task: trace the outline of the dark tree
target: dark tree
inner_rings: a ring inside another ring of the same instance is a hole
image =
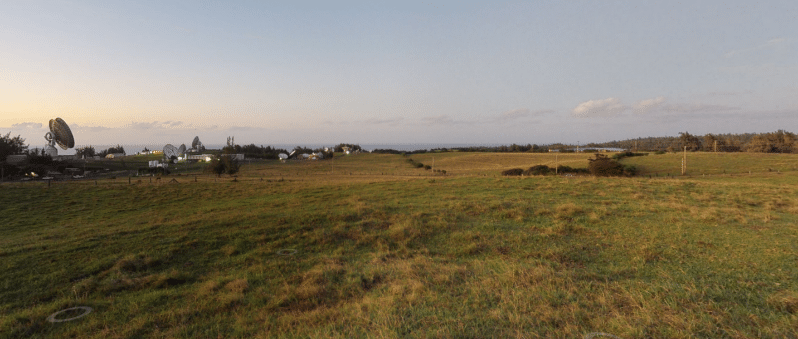
[[[79,157],[92,157],[96,155],[97,154],[93,146],[83,146],[85,147],[77,148],[76,151],[76,155]]]
[[[589,159],[588,170],[595,176],[602,176],[606,177],[611,176],[631,176],[635,174],[636,170],[634,167],[630,166],[626,167],[617,161],[607,157],[605,155],[597,153],[595,155],[595,159]]]
[[[240,165],[236,159],[229,155],[224,154],[222,155],[218,155],[213,157],[208,165],[205,169],[206,172],[213,173],[219,177],[224,174],[232,175],[237,173],[240,169]]]
[[[23,154],[27,152],[28,146],[24,144],[25,140],[21,136],[11,137],[9,132],[4,136],[0,135],[0,161],[4,161],[8,155]]]
[[[340,143],[334,147],[334,151],[337,152],[343,152],[343,147],[349,147],[351,152],[352,151],[362,151],[360,145],[356,144],[352,144]]]
[[[774,132],[755,135],[747,145],[746,144],[745,150],[749,152],[780,153],[792,153],[796,148],[796,141],[798,138],[795,134],[781,130]]]
[[[680,132],[680,136],[679,140],[683,150],[683,147],[687,147],[687,151],[697,151],[701,149],[701,142],[699,138],[686,132]]]
[[[98,152],[97,155],[104,157],[109,154],[124,153],[125,153],[124,147],[120,145],[115,146],[117,147],[111,147],[105,150]]]

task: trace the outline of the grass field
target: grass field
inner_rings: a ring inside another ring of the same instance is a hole
[[[694,176],[775,172],[790,172],[798,170],[798,157],[792,154],[746,153],[723,153],[701,152],[688,152],[687,156],[687,175]],[[623,159],[622,163],[637,166],[640,175],[664,176],[669,175],[674,176],[681,175],[681,166],[683,153],[668,153],[659,155],[651,153],[647,156],[632,157]]]
[[[412,167],[403,156],[364,154],[317,162],[259,162],[245,165],[237,178],[175,175],[156,181],[122,178],[57,183],[21,182],[0,184],[0,337],[21,338],[295,338],[431,338],[582,338],[598,331],[623,338],[798,338],[798,172],[791,170],[798,156],[735,154],[724,162],[703,154],[687,155],[694,171],[728,165],[727,174],[704,176],[690,170],[691,178],[498,177],[501,169],[556,163],[585,168],[589,154],[523,154],[441,153],[408,156],[417,161],[447,170],[447,176]],[[662,164],[680,161],[681,154],[652,155],[622,160],[640,167],[644,174],[667,173]],[[90,306],[94,312],[73,321],[52,323],[45,320],[54,312],[76,306]],[[755,165],[765,169],[747,174]]]

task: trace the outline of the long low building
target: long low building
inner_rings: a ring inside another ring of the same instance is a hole
[[[185,159],[190,160],[194,160],[209,161],[215,156],[211,154],[191,155],[185,154]],[[245,160],[245,155],[243,154],[221,154],[221,156],[226,156],[231,157],[236,160]]]

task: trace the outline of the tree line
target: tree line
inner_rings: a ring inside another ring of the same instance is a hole
[[[680,132],[678,136],[670,137],[649,137],[599,143],[590,143],[584,147],[612,147],[640,151],[663,151],[670,152],[686,150],[691,151],[720,152],[749,152],[772,153],[798,153],[798,137],[793,133],[783,130],[778,130],[774,132],[765,133],[719,134],[692,135],[688,132]]]

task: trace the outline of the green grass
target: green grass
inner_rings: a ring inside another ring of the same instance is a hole
[[[791,154],[743,153],[689,152],[686,154],[687,160],[687,175],[693,176],[760,173],[773,172],[792,172],[798,170],[798,157]],[[649,153],[649,156],[643,156],[624,158],[621,162],[628,165],[633,165],[637,167],[640,175],[664,176],[669,175],[674,176],[681,175],[683,153],[673,153],[659,154]]]
[[[777,338],[798,336],[798,193],[798,173],[789,172],[687,179],[526,177],[518,178],[485,177],[487,166],[473,162],[474,154],[462,153],[438,159],[460,175],[433,176],[431,171],[412,168],[402,156],[364,154],[320,162],[263,162],[243,167],[237,183],[226,177],[176,177],[179,183],[129,183],[123,179],[60,183],[15,183],[0,185],[0,337],[22,338],[251,337],[378,338],[419,337],[581,338],[592,332],[610,333],[623,338]],[[73,306],[91,306],[95,311],[75,321],[53,324],[45,320],[51,313]],[[501,167],[534,161],[510,158]],[[297,250],[295,255],[278,255],[281,249]],[[427,159],[413,154],[412,159],[427,164]]]

